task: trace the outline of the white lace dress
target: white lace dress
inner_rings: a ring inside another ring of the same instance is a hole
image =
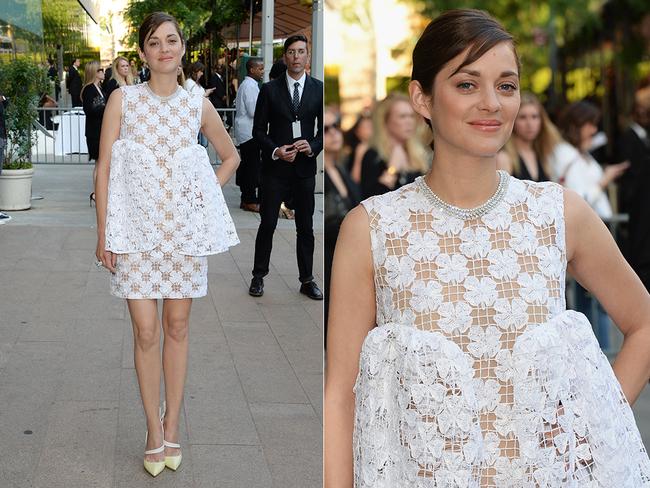
[[[389,488],[404,487],[548,488],[567,487],[638,488],[650,485],[650,464],[631,410],[585,316],[565,309],[564,287],[566,264],[562,187],[553,183],[536,183],[508,178],[506,191],[496,207],[480,217],[462,221],[434,205],[429,189],[419,180],[396,191],[368,199],[362,203],[369,214],[375,278],[377,324],[364,341],[355,389],[354,472],[355,487]]]
[[[221,190],[204,148],[195,143],[201,120],[202,97],[190,94],[179,87],[176,93],[168,97],[158,97],[145,83],[121,88],[123,97],[120,136],[112,148],[106,229],[107,249],[117,253],[116,273],[111,276],[111,294],[124,298],[194,298],[207,295],[207,255],[222,252],[239,242]]]

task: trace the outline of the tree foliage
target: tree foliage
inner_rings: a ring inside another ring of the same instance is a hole
[[[9,102],[6,113],[6,118],[8,138],[8,148],[6,169],[22,169],[31,167],[30,157],[35,135],[32,130],[33,121],[38,117],[37,108],[40,96],[49,89],[49,82],[43,69],[39,65],[27,58],[20,57],[8,63],[0,63],[0,91],[8,98]]]
[[[177,19],[189,45],[209,38],[214,42],[213,47],[218,47],[223,41],[220,32],[223,27],[233,24],[240,23],[246,18],[247,9],[251,2],[239,0],[194,0],[191,4],[178,0],[130,0],[128,5],[124,12],[124,17],[129,25],[129,31],[125,43],[135,48],[138,44],[138,29],[145,17],[150,13],[160,11],[173,15]],[[260,0],[256,0],[254,5],[261,4]]]

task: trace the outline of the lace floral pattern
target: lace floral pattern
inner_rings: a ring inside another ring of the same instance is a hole
[[[369,215],[377,301],[377,325],[364,340],[354,392],[356,397],[354,443],[355,487],[479,487],[650,487],[650,464],[629,406],[585,316],[564,308],[565,251],[562,189],[557,184],[521,182],[512,178],[503,200],[484,216],[466,221],[447,216],[429,202],[415,184],[363,202]]]
[[[113,145],[109,186],[106,232],[107,248],[118,254],[116,272],[111,278],[111,294],[126,298],[186,298],[204,296],[207,292],[207,255],[222,252],[239,242],[221,190],[204,148],[195,143],[200,126],[202,97],[191,95],[181,89],[169,98],[157,98],[145,84],[121,88],[123,97],[120,139]]]

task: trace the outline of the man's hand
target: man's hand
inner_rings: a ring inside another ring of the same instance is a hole
[[[295,149],[294,145],[285,145],[278,148],[275,153],[278,158],[285,161],[289,162],[293,162],[295,159],[297,154],[297,150]]]
[[[294,142],[293,146],[297,151],[305,154],[308,155],[312,153],[312,149],[307,141],[303,139],[304,140],[299,140]]]

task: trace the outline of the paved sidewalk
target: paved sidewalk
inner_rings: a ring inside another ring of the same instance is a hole
[[[5,488],[137,488],[146,486],[184,488],[321,487],[322,480],[322,302],[314,302],[298,293],[294,222],[280,220],[264,297],[256,299],[247,295],[258,215],[238,210],[238,189],[230,184],[224,190],[242,242],[227,253],[209,258],[209,296],[194,301],[190,329],[190,363],[181,425],[184,460],[177,474],[167,470],[154,480],[142,468],[145,426],[132,357],[132,332],[125,301],[108,295],[108,273],[93,266],[96,238],[94,210],[88,204],[92,175],[92,166],[36,165],[33,196],[44,196],[27,212],[9,212],[13,219],[0,227],[0,487]],[[322,286],[322,196],[317,194],[315,275]]]

